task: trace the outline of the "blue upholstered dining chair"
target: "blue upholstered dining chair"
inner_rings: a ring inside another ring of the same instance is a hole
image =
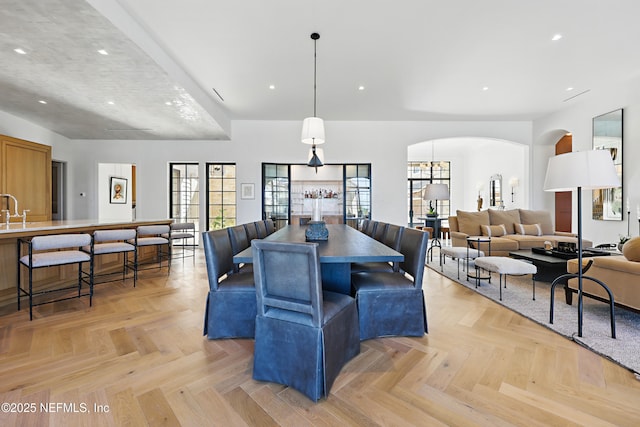
[[[382,242],[388,226],[389,224],[382,222],[378,222],[376,226],[374,234],[371,237],[380,242]]]
[[[377,221],[369,220],[369,221],[366,226],[363,230],[364,233],[371,237],[373,237],[375,233],[378,223]]]
[[[243,225],[245,229],[248,245],[254,239],[259,238],[258,233],[257,227],[255,222],[250,222]]]
[[[352,283],[358,308],[361,340],[386,336],[423,336],[427,330],[426,308],[422,288],[422,284],[428,238],[428,233],[413,229],[405,228],[400,241],[400,251],[404,256],[404,261],[400,263],[400,272],[362,272],[352,274]]]
[[[254,240],[252,244],[257,300],[257,309],[253,375],[256,380],[274,382],[292,387],[315,401],[328,394],[342,367],[360,352],[358,317],[355,302],[350,296],[322,290],[320,263],[316,243],[289,243]]]
[[[253,272],[233,272],[233,255],[228,231],[226,229],[202,232],[204,250],[209,283],[209,291],[205,308],[204,333],[209,339],[232,338],[253,338],[255,330],[256,306],[256,296]]]
[[[232,250],[232,255],[236,255],[250,246],[250,241],[245,227],[243,224],[227,228],[228,233]],[[234,264],[234,272],[240,272],[241,268],[243,272],[249,273],[253,271],[251,264],[244,265]]]
[[[374,272],[378,271],[387,272],[399,271],[399,263],[395,262],[391,263],[387,262],[368,262],[364,263],[351,263],[351,273],[366,272]],[[382,240],[382,243],[394,250],[399,251],[401,238],[404,231],[404,227],[392,224],[388,224],[386,228],[385,234]]]
[[[265,238],[268,234],[265,222],[261,220],[255,222],[255,226],[257,230],[258,235],[257,237],[261,239]]]
[[[275,232],[276,230],[275,224],[273,220],[271,219],[268,219],[264,220],[267,232],[267,235],[269,235]]]

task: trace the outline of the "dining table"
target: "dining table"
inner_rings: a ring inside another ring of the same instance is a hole
[[[349,295],[351,291],[351,263],[380,262],[400,262],[405,260],[403,254],[374,239],[354,228],[345,224],[326,224],[329,234],[328,240],[307,242],[305,234],[307,226],[293,225],[288,225],[267,236],[263,240],[277,242],[298,242],[317,243],[321,270],[323,289]],[[253,258],[251,246],[235,255],[233,259],[233,263],[253,263]]]

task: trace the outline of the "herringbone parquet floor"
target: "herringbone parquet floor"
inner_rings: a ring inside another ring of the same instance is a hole
[[[640,425],[640,382],[628,371],[474,293],[426,269],[425,288],[430,330],[423,338],[386,338],[362,342],[360,355],[345,367],[327,399],[315,404],[297,392],[276,384],[255,382],[251,377],[253,341],[249,340],[209,341],[202,336],[203,313],[208,285],[201,251],[194,268],[190,261],[174,262],[170,276],[155,272],[145,272],[134,289],[130,281],[96,286],[93,307],[89,308],[87,299],[67,301],[38,307],[31,323],[27,311],[15,312],[15,303],[1,308],[0,313],[0,426],[246,426],[331,426],[338,425],[393,426],[415,425],[488,426],[512,425],[527,426],[636,426]]]

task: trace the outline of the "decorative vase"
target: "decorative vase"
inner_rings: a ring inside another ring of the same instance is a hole
[[[318,198],[314,198],[312,204],[312,212],[311,221],[322,221],[322,199]]]

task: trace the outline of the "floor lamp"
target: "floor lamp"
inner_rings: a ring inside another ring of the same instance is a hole
[[[619,187],[620,182],[609,150],[591,150],[566,153],[549,158],[543,190],[556,192],[577,190],[578,260],[578,273],[563,275],[555,279],[551,289],[551,312],[550,323],[553,323],[553,294],[555,285],[560,281],[575,277],[578,279],[578,336],[582,338],[583,302],[583,275],[582,260],[583,256],[582,237],[582,189],[599,189]],[[603,287],[608,292],[610,299],[612,331],[613,338],[615,338],[614,307],[613,295],[605,284],[598,280],[588,278]]]

